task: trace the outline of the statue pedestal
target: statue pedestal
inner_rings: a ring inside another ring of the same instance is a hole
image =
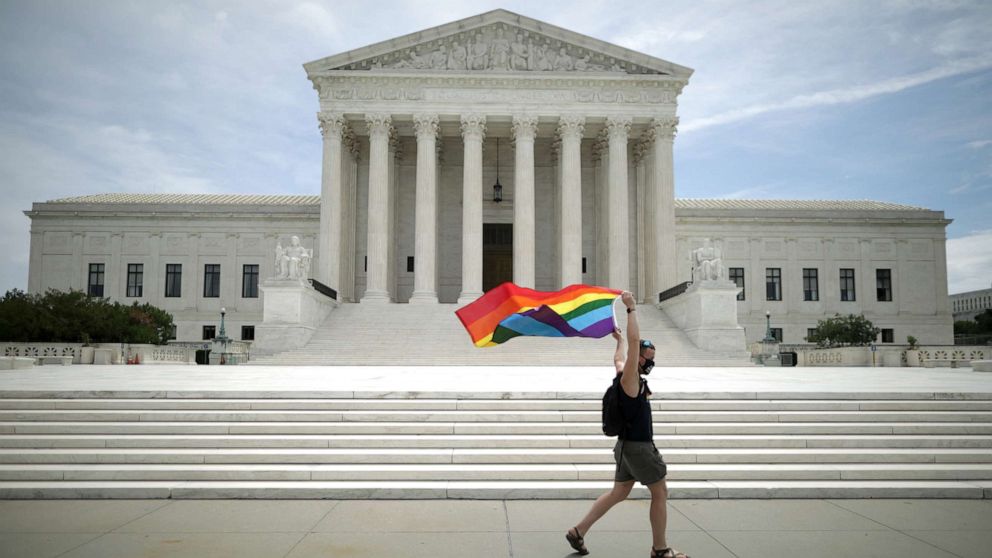
[[[251,347],[252,354],[270,354],[302,347],[307,343],[315,331],[337,305],[337,302],[317,292],[313,288],[297,279],[270,279],[263,282],[260,288],[263,294],[263,323],[255,327],[255,339]]]
[[[711,352],[731,356],[748,356],[744,329],[738,323],[736,295],[741,291],[736,284],[728,280],[705,281],[691,285],[684,293],[660,303],[659,306],[688,337],[698,348]]]

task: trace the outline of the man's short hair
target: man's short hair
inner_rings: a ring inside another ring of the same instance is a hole
[[[639,346],[639,353],[642,353],[650,349],[654,350],[656,348],[650,340],[642,339],[641,338]]]

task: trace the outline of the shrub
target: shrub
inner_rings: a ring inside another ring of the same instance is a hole
[[[836,314],[835,317],[822,320],[818,322],[815,332],[806,339],[810,342],[815,343],[820,347],[855,346],[863,346],[874,342],[881,330],[875,326],[862,315],[851,314],[846,316]]]
[[[45,342],[144,343],[165,344],[174,322],[171,314],[149,304],[140,305],[136,302],[130,306],[100,298],[89,297],[81,291],[60,291],[52,289],[41,295],[34,295],[15,289],[6,293],[0,300],[0,341],[29,342]]]

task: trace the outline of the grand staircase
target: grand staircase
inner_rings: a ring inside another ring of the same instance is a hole
[[[441,365],[609,366],[616,343],[609,337],[602,339],[519,337],[499,346],[487,348],[476,348],[455,314],[459,306],[452,304],[425,305],[393,304],[383,305],[343,304],[333,311],[304,347],[267,356],[253,357],[251,364],[274,365]],[[746,357],[714,354],[697,348],[679,328],[661,311],[649,305],[640,305],[638,311],[642,338],[651,339],[658,348],[654,359],[659,366],[750,366]]]
[[[59,392],[27,394],[0,393],[0,498],[593,498],[612,484],[612,441],[600,434],[600,393],[561,395],[562,399],[538,399],[536,394],[477,393],[425,400],[416,393],[357,393],[305,399],[274,399],[271,393],[247,391],[216,400],[210,393],[129,393],[127,399],[110,393]],[[992,498],[992,394],[927,393],[881,394],[875,399],[855,394],[796,393],[723,394],[724,399],[689,399],[677,393],[664,393],[653,401],[656,442],[668,465],[671,498]],[[394,346],[399,340],[383,338],[380,346]],[[639,486],[632,495],[643,498],[647,493]]]

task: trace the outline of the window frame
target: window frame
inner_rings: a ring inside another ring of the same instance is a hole
[[[202,340],[207,341],[215,339],[217,334],[216,325],[203,325],[201,330],[202,334]],[[208,331],[212,334],[208,338]]]
[[[728,270],[728,278],[736,284],[738,288],[742,289],[740,293],[737,294],[736,301],[746,301],[746,292],[745,267],[730,267]],[[739,275],[734,273],[739,270]]]
[[[818,268],[803,268],[803,301],[819,301],[818,272]]]
[[[892,276],[892,272],[891,268],[879,268],[875,270],[876,272],[876,301],[881,302],[893,302]]]
[[[220,298],[221,284],[221,264],[204,264],[203,298]]]
[[[839,273],[840,301],[845,302],[853,302],[857,301],[856,294],[856,276],[854,268],[840,268]],[[849,272],[850,276],[845,278],[845,272]],[[849,289],[844,288],[849,285]]]
[[[164,298],[181,298],[182,294],[182,264],[166,264],[166,273],[164,289]],[[170,289],[170,287],[174,287],[174,289]]]
[[[241,340],[246,341],[254,341],[255,337],[255,325],[241,325]],[[251,332],[250,336],[245,335],[247,331]]]
[[[781,268],[766,267],[766,301],[783,301],[782,282],[782,277]],[[774,286],[774,293],[772,293],[774,297],[769,297],[769,287]]]
[[[126,288],[126,298],[141,298],[143,295],[143,263],[127,263]]]
[[[87,296],[92,297],[97,297],[101,298],[104,296],[105,286],[105,275],[106,263],[90,263],[88,269],[87,292]],[[97,294],[95,291],[98,286],[100,291]]]
[[[258,298],[259,275],[259,264],[243,264],[242,285],[242,298]]]

